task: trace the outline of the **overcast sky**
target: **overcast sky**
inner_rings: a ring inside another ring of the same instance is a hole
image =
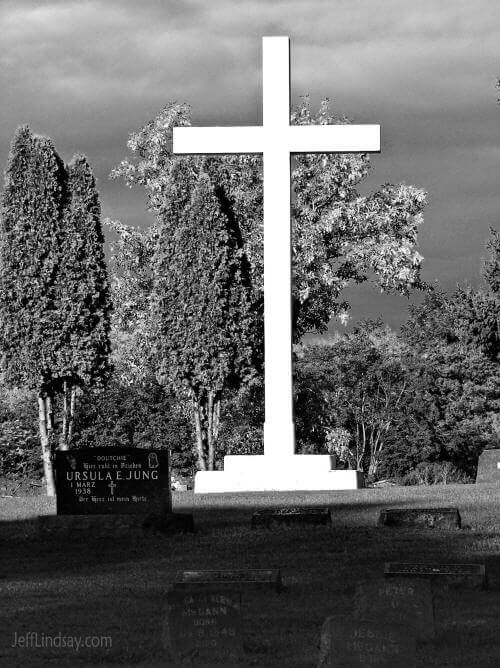
[[[489,226],[499,229],[500,115],[495,84],[500,74],[500,3],[496,0],[307,0],[78,0],[0,0],[0,162],[5,166],[12,136],[17,126],[27,122],[35,132],[51,136],[64,159],[69,160],[75,151],[85,152],[94,166],[105,214],[129,224],[148,224],[142,192],[108,180],[109,171],[126,155],[127,134],[143,126],[167,101],[186,101],[193,106],[193,123],[202,125],[257,124],[261,122],[261,36],[289,35],[291,39],[291,80],[293,101],[309,92],[313,103],[328,95],[337,111],[356,121],[382,124],[382,153],[374,158],[368,186],[401,181],[425,188],[430,196],[418,249],[425,256],[424,277],[450,290],[458,282],[477,283]],[[352,292],[353,317],[382,315],[394,326],[404,320],[408,301],[359,288]]]

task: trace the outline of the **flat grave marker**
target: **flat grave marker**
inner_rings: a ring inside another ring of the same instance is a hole
[[[174,589],[168,593],[168,608],[164,633],[164,645],[176,663],[204,666],[212,663],[221,666],[237,664],[243,653],[241,614],[241,592],[178,591]]]
[[[495,482],[500,483],[500,448],[484,450],[479,457],[476,479],[476,483],[490,483]]]
[[[242,569],[240,570],[204,570],[182,571],[178,574],[177,579],[174,585],[174,590],[180,590],[184,591],[193,590],[207,590],[214,589],[218,591],[244,588],[259,589],[273,589],[279,593],[283,588],[280,569]]]
[[[461,519],[460,514],[457,508],[443,507],[439,508],[403,508],[385,509],[380,512],[378,523],[381,526],[404,528],[404,527],[438,529],[452,530],[461,528]]]
[[[281,507],[283,508],[267,509],[260,510],[253,513],[251,524],[252,528],[263,527],[269,528],[273,525],[280,524],[291,524],[326,525],[331,524],[331,514],[328,507]]]
[[[425,640],[433,638],[435,633],[434,607],[432,590],[430,581],[425,579],[395,578],[389,580],[369,581],[358,584],[355,595],[355,615],[358,620],[381,622],[389,627],[394,624],[399,624],[410,627],[416,638]]]
[[[416,664],[416,639],[407,629],[396,624],[385,624],[363,621],[342,615],[329,617],[325,621],[321,631],[320,652],[318,668],[334,667],[339,668],[413,668]]]
[[[394,577],[417,578],[429,578],[432,583],[453,586],[461,586],[474,589],[485,589],[487,585],[485,565],[481,564],[438,564],[404,563],[389,562],[384,565],[384,576],[390,578]]]

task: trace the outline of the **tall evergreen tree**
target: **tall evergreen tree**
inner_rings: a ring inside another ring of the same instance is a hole
[[[63,416],[60,437],[60,447],[66,450],[71,439],[77,387],[100,384],[108,378],[110,370],[109,360],[110,350],[110,341],[109,337],[111,304],[109,286],[104,254],[104,239],[101,226],[99,199],[92,170],[85,155],[75,155],[68,167],[68,199],[65,211],[61,249],[61,260],[59,268],[58,295],[60,302],[61,330],[61,341],[57,350],[58,364],[62,380],[63,406]]]
[[[66,198],[66,175],[63,163],[49,138],[34,137],[28,127],[21,127],[16,133],[12,144],[5,176],[5,188],[2,201],[2,215],[0,235],[0,337],[6,381],[12,384],[23,385],[36,390],[38,395],[40,433],[43,463],[48,495],[55,493],[51,456],[54,426],[52,405],[60,377],[56,351],[60,335],[60,322],[57,293],[59,254],[62,216]]]
[[[70,440],[76,388],[91,385],[106,378],[108,373],[110,296],[104,258],[99,202],[91,169],[85,157],[75,156],[67,171],[49,138],[34,136],[26,126],[16,132],[12,145],[5,177],[0,234],[0,347],[2,351],[5,379],[9,384],[23,386],[36,390],[38,397],[40,436],[44,471],[48,495],[55,494],[52,456],[55,448],[54,397],[63,393],[63,415],[59,446],[65,448]]]
[[[259,350],[252,307],[250,269],[230,219],[223,211],[209,175],[202,169],[198,175],[192,172],[189,162],[178,161],[172,167],[163,225],[159,230],[158,245],[154,260],[154,284],[152,302],[155,353],[161,362],[160,379],[180,390],[186,391],[192,403],[195,428],[198,465],[201,470],[214,470],[215,450],[218,436],[221,398],[225,389],[237,387],[255,372]]]

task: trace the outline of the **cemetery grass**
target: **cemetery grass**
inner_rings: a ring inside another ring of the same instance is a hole
[[[178,571],[201,569],[281,569],[285,592],[243,590],[243,639],[246,658],[238,665],[311,667],[316,665],[321,625],[330,614],[350,615],[356,584],[367,578],[373,580],[382,577],[384,561],[486,564],[490,587],[484,591],[454,589],[437,593],[435,603],[437,638],[419,645],[418,666],[497,666],[500,655],[500,547],[499,486],[485,484],[371,489],[348,492],[255,494],[223,496],[174,493],[174,510],[193,513],[197,530],[195,534],[161,535],[96,540],[91,537],[49,537],[42,542],[29,537],[37,515],[54,513],[54,502],[43,497],[0,499],[0,538],[2,542],[0,579],[1,597],[0,666],[113,666],[171,666],[162,642],[166,605],[166,593]],[[457,506],[463,518],[461,531],[407,530],[376,527],[379,510],[389,507]],[[250,529],[251,514],[259,508],[285,505],[330,506],[333,517],[332,526],[303,526]],[[44,638],[61,636],[111,637],[113,646],[75,649],[45,646],[13,647],[15,636],[36,632],[39,646]]]

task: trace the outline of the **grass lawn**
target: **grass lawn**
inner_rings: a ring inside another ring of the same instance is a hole
[[[174,509],[195,514],[196,534],[108,540],[54,538],[41,541],[11,539],[36,515],[54,513],[54,503],[43,497],[0,499],[0,539],[2,543],[0,573],[0,666],[169,666],[161,643],[167,591],[178,570],[210,569],[281,568],[286,591],[243,592],[244,639],[247,652],[243,665],[315,667],[321,627],[327,615],[351,613],[355,585],[364,578],[381,578],[385,561],[409,561],[451,563],[485,563],[490,585],[487,591],[457,589],[438,594],[435,601],[437,639],[421,646],[419,652],[419,666],[500,666],[500,487],[494,485],[434,486],[436,487],[369,489],[350,492],[232,495],[210,495],[195,497],[191,492],[174,493]],[[464,527],[459,531],[417,531],[376,528],[379,509],[387,507],[438,506],[458,506]],[[332,527],[286,527],[252,530],[249,522],[254,509],[279,505],[326,505],[333,509]],[[44,636],[111,636],[111,648],[80,649],[40,647],[12,647],[15,638],[36,631],[40,645]]]

